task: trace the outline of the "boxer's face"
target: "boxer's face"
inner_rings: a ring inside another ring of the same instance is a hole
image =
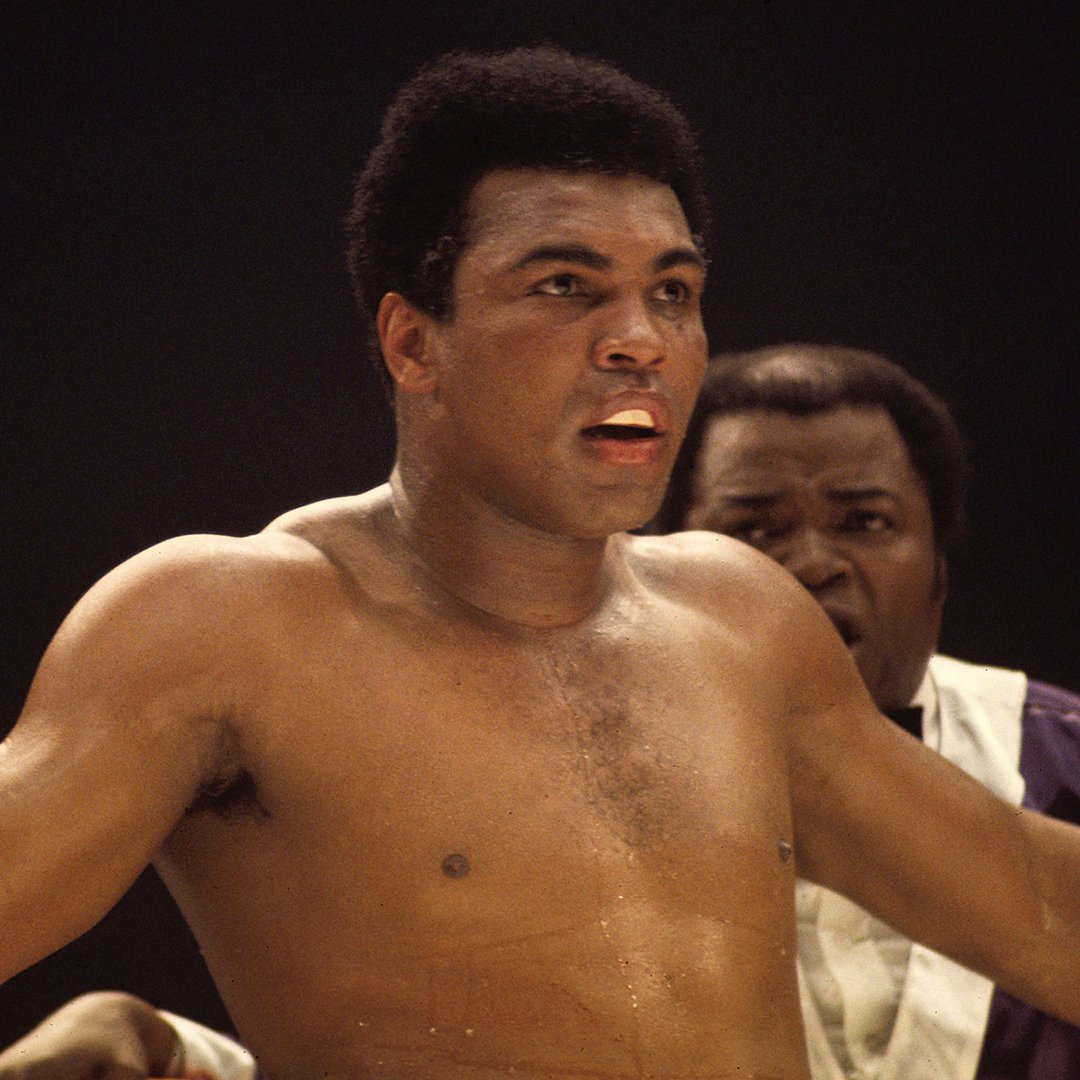
[[[644,523],[657,508],[704,370],[707,349],[699,305],[705,267],[677,199],[669,187],[645,179],[537,170],[491,172],[477,183],[470,197],[468,240],[455,272],[453,317],[432,329],[435,414],[440,427],[439,452],[452,461],[452,476],[517,520],[547,530],[575,536],[598,536]]]

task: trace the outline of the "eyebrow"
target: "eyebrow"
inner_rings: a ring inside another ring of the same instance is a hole
[[[756,492],[754,493],[726,493],[721,496],[722,503],[730,507],[741,509],[764,509],[782,500],[782,494],[778,492]]]
[[[658,273],[677,266],[688,265],[695,267],[704,273],[709,265],[703,254],[695,248],[689,247],[678,247],[662,254],[653,263],[654,272]]]
[[[785,494],[781,491],[754,491],[752,492],[726,492],[721,495],[721,501],[729,507],[740,509],[763,509],[775,505],[783,500]],[[828,490],[827,497],[831,500],[845,505],[873,499],[886,499],[894,501],[898,498],[896,493],[880,486],[837,488]]]
[[[534,263],[547,262],[566,262],[579,264],[595,270],[606,270],[611,268],[611,260],[585,245],[566,245],[552,244],[534,247],[514,263],[511,269],[518,270]]]
[[[868,486],[866,487],[838,488],[830,489],[827,493],[829,498],[842,503],[851,503],[869,499],[885,499],[896,500],[897,496],[895,492],[879,486]]]
[[[600,272],[612,269],[611,259],[584,245],[568,244],[547,244],[532,248],[512,265],[511,270],[517,270],[540,262],[558,262],[575,263]],[[663,253],[653,260],[652,269],[656,273],[682,265],[690,265],[704,272],[707,267],[707,262],[701,253],[690,247],[677,247]]]

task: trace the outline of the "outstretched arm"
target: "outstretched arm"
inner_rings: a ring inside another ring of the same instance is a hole
[[[1003,803],[961,771],[876,714],[848,656],[832,635],[802,633],[791,765],[799,873],[847,895],[911,937],[987,975],[1021,998],[1074,1024],[1080,1022],[1080,829]]]
[[[222,541],[202,538],[170,543],[136,558],[106,577],[74,609],[45,654],[18,724],[0,747],[0,918],[0,982],[84,932],[111,907],[150,859],[227,752],[224,722],[237,690],[231,658],[238,650],[236,636],[226,623],[232,610]]]

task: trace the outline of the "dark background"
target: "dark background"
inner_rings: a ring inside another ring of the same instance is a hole
[[[69,607],[104,571],[152,542],[183,532],[251,533],[288,507],[380,483],[392,459],[389,415],[364,355],[343,272],[339,226],[351,186],[392,90],[421,62],[452,46],[499,47],[544,39],[603,56],[672,94],[694,118],[710,159],[717,223],[707,316],[714,350],[796,339],[854,344],[887,352],[951,399],[971,440],[976,471],[972,543],[955,565],[945,647],[967,658],[1026,668],[1032,675],[1078,688],[1075,576],[1080,539],[1075,432],[1078,405],[1077,102],[1071,79],[1078,49],[1062,2],[991,14],[974,4],[936,15],[883,14],[872,5],[720,4],[334,4],[35,4],[8,1],[0,18],[3,82],[2,456],[4,479],[1,732],[16,715],[40,654]],[[83,988],[123,987],[212,1023],[227,1023],[189,936],[151,873],[87,937],[0,988],[0,1044],[12,1040],[50,1008]]]

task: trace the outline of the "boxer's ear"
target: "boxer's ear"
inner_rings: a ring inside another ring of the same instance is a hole
[[[421,394],[431,392],[436,384],[435,355],[433,336],[434,318],[416,307],[398,293],[390,292],[383,296],[377,312],[376,323],[382,355],[390,376],[397,390],[404,393]]]

